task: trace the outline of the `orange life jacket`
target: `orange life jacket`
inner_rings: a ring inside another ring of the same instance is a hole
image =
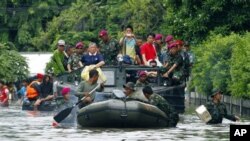
[[[28,99],[34,99],[39,96],[39,95],[38,91],[34,88],[33,89],[32,84],[36,83],[40,84],[40,82],[36,81],[34,81],[30,83],[27,87],[27,91],[26,95]]]

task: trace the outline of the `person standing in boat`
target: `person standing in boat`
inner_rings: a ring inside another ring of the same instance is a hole
[[[240,118],[234,115],[232,115],[228,114],[226,107],[226,105],[222,102],[221,101],[223,92],[222,91],[218,89],[214,89],[212,95],[211,94],[212,101],[206,104],[206,107],[209,112],[210,113],[212,118],[207,124],[217,124],[222,123],[223,118],[225,118],[232,121],[239,121],[240,119]]]
[[[41,89],[41,84],[43,80],[44,75],[39,73],[37,75],[37,80],[32,81],[27,87],[26,98],[27,96],[28,100],[32,102],[33,101],[35,101],[34,108],[34,110],[37,110],[38,106],[39,105],[41,100],[40,101]]]
[[[124,94],[125,94],[127,98],[138,100],[146,102],[148,101],[142,93],[141,91],[137,90],[136,91],[135,84],[132,82],[127,82],[127,83],[123,85],[124,90]]]
[[[84,97],[86,98],[83,100],[83,104],[79,104],[79,106],[80,108],[87,104],[88,104],[92,103],[95,97],[95,92],[91,94],[88,93],[95,88],[98,84],[97,82],[99,77],[99,74],[97,70],[95,69],[93,69],[89,71],[89,79],[87,81],[83,81],[78,85],[77,92],[75,95],[80,99]],[[101,83],[101,85],[96,91],[100,92],[104,90],[104,87]]]
[[[168,122],[169,120],[169,125],[167,126],[171,127],[175,127],[177,124],[179,120],[179,115],[175,112],[174,111],[170,104],[161,96],[157,94],[153,93],[153,91],[151,87],[149,86],[145,86],[142,91],[143,91],[144,96],[148,99],[149,103],[157,107],[165,113],[167,117]]]
[[[121,49],[119,44],[118,41],[113,38],[109,37],[108,32],[104,29],[99,32],[99,36],[101,39],[100,43],[99,44],[99,52],[103,55],[106,65],[112,65],[117,64],[117,62],[115,58],[116,58],[119,53],[121,53]]]
[[[9,96],[9,91],[7,87],[3,81],[1,79],[0,82],[0,106],[5,107],[7,107],[9,104],[8,99],[9,101],[8,94]]]

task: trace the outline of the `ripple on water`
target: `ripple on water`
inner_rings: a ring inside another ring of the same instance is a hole
[[[86,140],[89,141],[94,141],[127,140],[131,141],[136,140],[148,141],[155,140],[161,140],[180,141],[184,140],[189,141],[214,140],[228,140],[229,136],[229,127],[232,122],[225,120],[224,124],[216,125],[207,125],[200,121],[197,116],[193,114],[189,115],[180,115],[180,121],[176,128],[143,129],[139,128],[135,129],[127,128],[123,129],[111,128],[79,128],[75,127],[59,128],[53,128],[51,124],[54,113],[33,112],[21,111],[19,107],[11,107],[9,108],[4,108],[0,109],[0,133],[1,141],[32,141],[36,140],[41,141],[71,141],[82,141]],[[249,124],[250,119],[243,122]]]

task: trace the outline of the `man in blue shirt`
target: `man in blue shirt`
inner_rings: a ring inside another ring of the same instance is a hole
[[[83,56],[81,60],[82,62],[85,66],[94,65],[95,65],[95,69],[96,68],[103,66],[105,63],[102,55],[99,53],[98,52],[96,43],[91,43],[89,44],[88,53],[84,55]]]
[[[87,81],[89,78],[88,74],[90,70],[96,69],[99,72],[100,78],[104,83],[107,79],[101,70],[100,67],[104,65],[105,63],[103,57],[98,51],[96,43],[90,43],[88,49],[88,53],[84,55],[83,56],[81,60],[82,62],[85,66],[84,70],[82,71],[81,76],[83,79]]]

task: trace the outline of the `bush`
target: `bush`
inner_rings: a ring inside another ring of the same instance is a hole
[[[28,70],[28,66],[26,61],[24,57],[20,55],[17,51],[12,50],[11,51],[9,46],[0,43],[0,78],[5,82],[14,82],[16,81],[25,79],[29,73]]]
[[[193,74],[193,78],[192,82],[197,88],[199,92],[206,94],[210,94],[213,88],[219,88],[227,94],[231,94],[238,97],[241,96],[250,96],[250,78],[249,74],[250,70],[250,65],[248,61],[250,60],[250,34],[248,33],[241,37],[240,35],[232,33],[232,35],[226,36],[211,34],[208,39],[194,48],[194,51],[196,55],[197,61],[194,67],[192,72]]]

